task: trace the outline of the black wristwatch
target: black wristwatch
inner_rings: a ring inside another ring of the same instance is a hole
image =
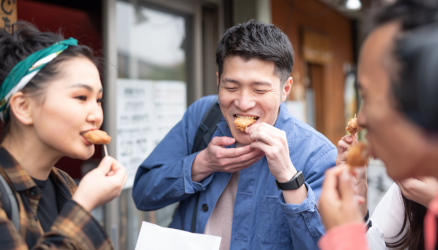
[[[291,180],[285,183],[279,183],[276,179],[276,183],[278,190],[294,190],[299,188],[303,185],[305,181],[302,171],[298,171],[292,178]]]

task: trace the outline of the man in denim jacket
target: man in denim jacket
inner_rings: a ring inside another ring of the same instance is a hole
[[[137,170],[133,191],[133,199],[140,210],[155,210],[176,202],[181,202],[170,227],[189,231],[194,228],[196,233],[205,233],[222,237],[221,249],[317,249],[317,242],[325,231],[316,207],[325,169],[335,166],[337,150],[329,140],[309,126],[291,115],[283,103],[290,92],[293,81],[290,75],[293,64],[293,49],[286,35],[275,26],[252,21],[231,28],[225,33],[217,48],[216,59],[218,67],[217,84],[219,89],[218,100],[223,117],[208,146],[204,150],[191,154],[195,135],[204,115],[217,96],[209,96],[202,98],[189,107],[181,121],[175,126]],[[256,119],[255,123],[242,132],[234,125],[235,118]],[[196,218],[193,228],[192,221],[195,214]]]

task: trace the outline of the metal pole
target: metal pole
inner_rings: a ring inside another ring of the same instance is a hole
[[[117,105],[116,94],[117,67],[116,20],[116,0],[102,0],[103,22],[103,50],[104,62],[103,69],[104,99],[107,100],[104,104],[104,128],[113,139],[108,146],[109,154],[114,157],[116,156],[116,147],[117,143],[116,130],[116,109]],[[118,242],[119,208],[119,198],[117,198],[105,205],[105,228],[107,233],[110,237],[114,245],[115,250],[119,249]]]

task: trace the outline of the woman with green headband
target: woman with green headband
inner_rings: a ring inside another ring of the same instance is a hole
[[[12,34],[0,29],[0,118],[3,123],[0,150],[0,173],[14,195],[19,211],[19,223],[14,223],[0,202],[0,249],[113,249],[112,245],[104,230],[90,214],[91,210],[113,199],[119,195],[127,177],[124,167],[111,157],[105,157],[97,168],[88,173],[77,186],[69,175],[53,166],[63,156],[84,160],[90,158],[94,153],[95,147],[81,136],[86,131],[98,129],[103,123],[102,100],[102,86],[99,73],[94,61],[90,48],[78,45],[74,38],[63,40],[61,36],[47,32],[42,33],[29,24],[19,23],[14,26]]]

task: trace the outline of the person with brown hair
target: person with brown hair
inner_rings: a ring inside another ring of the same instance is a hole
[[[385,8],[377,17],[378,25],[367,38],[361,51],[358,74],[359,89],[364,101],[358,116],[358,124],[367,130],[367,138],[374,156],[380,158],[386,165],[388,175],[397,182],[410,178],[422,178],[426,176],[438,177],[438,141],[437,137],[438,129],[438,72],[436,68],[438,64],[438,3],[434,1],[400,0]],[[352,187],[355,179],[340,167],[327,171],[319,204],[319,208],[327,233],[319,242],[320,249],[368,249],[365,234],[366,228]],[[405,203],[406,218],[409,218],[409,230],[404,241],[398,248],[421,249],[421,212],[411,204]],[[424,249],[431,250],[436,248],[437,230],[438,196],[429,203],[424,222]],[[399,187],[403,190],[405,182]]]
[[[60,158],[65,156],[85,160],[94,155],[95,147],[83,137],[83,133],[92,130],[97,130],[103,123],[102,100],[102,86],[99,73],[90,48],[77,44],[77,40],[72,38],[64,40],[60,35],[48,32],[40,32],[29,23],[18,23],[13,26],[11,35],[5,29],[0,29],[0,118],[3,123],[0,150],[0,177],[5,180],[3,187],[13,193],[10,203],[17,204],[19,211],[19,224],[8,216],[8,212],[0,202],[0,249],[113,249],[112,243],[100,225],[90,213],[93,209],[110,201],[119,195],[127,178],[125,168],[113,158],[105,157],[97,168],[85,175],[78,187],[69,175],[54,166]],[[6,196],[8,192],[4,192],[0,196]]]

